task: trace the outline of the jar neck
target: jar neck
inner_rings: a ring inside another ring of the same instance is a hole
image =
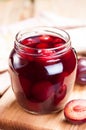
[[[54,27],[35,27],[32,29],[24,30],[18,33],[17,34],[15,39],[15,43],[14,47],[16,51],[16,52],[20,52],[25,54],[27,55],[42,56],[52,56],[59,55],[63,54],[68,51],[71,47],[70,37],[68,33],[60,29],[58,29]],[[62,39],[65,41],[65,44],[63,44],[57,47],[42,49],[34,48],[21,44],[20,40],[21,41],[29,37],[38,36],[40,35],[49,35],[61,38]],[[42,53],[43,51],[47,53]],[[51,53],[52,51],[54,53]],[[49,51],[50,53],[48,53]]]

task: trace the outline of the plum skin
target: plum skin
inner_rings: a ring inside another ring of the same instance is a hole
[[[86,57],[82,57],[78,58],[77,70],[76,79],[76,83],[82,85],[86,85]]]

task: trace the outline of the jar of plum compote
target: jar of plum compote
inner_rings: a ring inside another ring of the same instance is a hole
[[[57,112],[63,109],[65,104],[67,101],[73,89],[74,83],[75,81],[77,64],[76,55],[74,50],[71,46],[70,35],[69,37],[68,33],[62,30],[52,27],[35,27],[32,29],[28,29],[21,31],[17,34],[15,38],[14,47],[9,57],[9,71],[11,76],[12,86],[15,95],[17,100],[22,107],[29,112],[35,114],[46,114],[54,112]]]

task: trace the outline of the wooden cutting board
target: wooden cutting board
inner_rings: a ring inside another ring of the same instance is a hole
[[[59,113],[43,115],[36,115],[30,114],[23,110],[19,105],[16,100],[12,90],[11,87],[6,91],[6,92],[0,99],[0,128],[1,128],[5,130],[86,130],[86,123],[79,125],[75,125],[71,124],[68,122],[66,120],[64,116],[64,115],[63,111],[59,112]],[[80,98],[82,99],[86,99],[86,86],[81,86],[75,85],[73,93],[70,95],[69,100],[74,99]]]

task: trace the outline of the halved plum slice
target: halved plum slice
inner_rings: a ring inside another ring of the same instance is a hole
[[[20,79],[20,84],[22,88],[23,92],[26,97],[29,97],[30,93],[30,89],[31,83],[29,79],[23,78],[20,76],[19,79],[20,77],[19,81]]]
[[[48,81],[42,81],[33,86],[31,93],[31,98],[34,99],[35,99],[35,101],[39,102],[43,102],[47,100],[48,98],[52,97],[52,96],[54,92],[53,85]]]
[[[21,45],[22,44],[26,46],[29,46],[33,44],[33,42],[34,42],[32,38],[25,38],[25,39],[21,41]]]
[[[53,41],[53,40],[52,36],[47,35],[44,35],[40,36],[40,41],[43,42],[48,42],[48,43]]]
[[[25,48],[24,50],[27,52],[18,52],[20,56],[24,59],[29,61],[33,61],[34,60],[33,51],[33,49],[31,52],[31,49]]]
[[[48,48],[48,44],[44,43],[40,43],[36,45],[36,48],[39,49],[47,49]]]
[[[36,44],[40,43],[39,37],[28,37],[19,42],[21,43],[21,44],[32,48],[36,48]]]
[[[74,99],[76,100],[72,100],[68,102],[65,106],[64,110],[64,114],[67,120],[71,123],[76,124],[80,124],[86,122],[86,99]]]
[[[55,63],[56,61],[56,57],[54,57],[55,52],[51,50],[47,49],[43,49],[39,51],[38,54],[40,56],[35,58],[36,61],[41,63],[42,64],[46,65],[47,64]]]
[[[64,98],[66,94],[67,90],[67,88],[65,84],[63,85],[57,90],[55,95],[54,98],[54,105],[58,105],[60,101],[61,102]]]
[[[65,44],[67,42],[65,40],[59,37],[55,37],[57,38],[54,38],[54,42],[52,43],[57,44]]]

